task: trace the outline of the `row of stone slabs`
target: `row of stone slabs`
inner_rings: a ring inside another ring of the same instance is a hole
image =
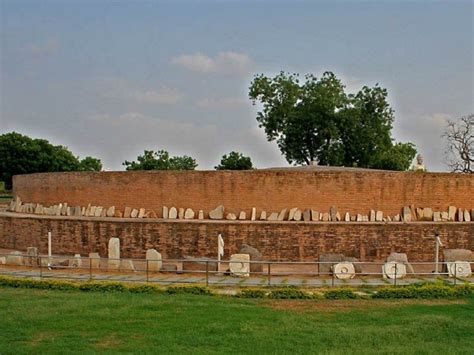
[[[391,285],[395,282],[384,279],[369,277],[360,277],[348,280],[308,278],[286,277],[272,276],[270,279],[270,286],[300,286],[309,287],[338,286],[370,286]],[[74,274],[58,272],[42,272],[42,274],[36,271],[20,271],[0,270],[0,274],[18,277],[62,279],[77,280],[90,280],[90,275],[85,273],[81,274]],[[232,286],[265,286],[269,285],[268,278],[264,277],[238,278],[226,276],[209,276],[208,281],[209,285]],[[151,277],[148,278],[148,282],[164,285],[169,285],[178,283],[201,284],[206,283],[206,278],[202,276],[171,275],[173,276]],[[100,281],[147,282],[146,276],[142,276],[94,274],[92,280]],[[440,279],[437,277],[418,277],[416,278],[406,278],[397,280],[397,285],[407,285],[422,282],[435,282]],[[474,277],[463,280],[474,284]],[[454,279],[442,279],[454,284]]]

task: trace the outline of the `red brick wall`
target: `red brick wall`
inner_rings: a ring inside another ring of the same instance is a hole
[[[167,221],[147,220],[132,221],[122,220],[32,216],[28,217],[12,217],[12,214],[2,214],[0,218],[0,248],[24,250],[30,246],[39,247],[41,253],[47,253],[47,232],[51,229],[53,237],[53,253],[78,254],[86,255],[90,252],[98,251],[102,257],[107,257],[107,244],[110,237],[119,237],[121,241],[121,253],[123,257],[144,258],[146,248],[157,248],[165,258],[179,258],[184,256],[205,257],[215,258],[217,233],[222,233],[225,243],[226,256],[237,252],[242,243],[246,243],[259,249],[267,260],[292,261],[315,261],[321,253],[335,252],[357,257],[364,261],[384,260],[391,251],[407,253],[410,260],[417,261],[432,261],[434,257],[434,234],[438,231],[446,248],[465,248],[474,250],[474,223],[430,223],[426,222],[410,223],[332,223],[254,222]]]
[[[108,207],[114,205],[122,209],[126,206],[155,209],[160,217],[162,205],[189,208],[196,210],[202,209],[207,212],[220,204],[224,204],[226,211],[237,213],[243,209],[249,217],[252,207],[269,212],[293,207],[310,208],[325,212],[332,206],[336,206],[341,212],[368,214],[371,209],[380,210],[392,216],[400,212],[403,206],[413,204],[419,207],[430,207],[436,210],[446,210],[449,205],[470,209],[474,209],[474,176],[457,174],[374,171],[308,171],[276,170],[256,170],[254,171],[199,171],[177,172],[162,171],[140,172],[62,173],[47,173],[15,176],[13,181],[14,187],[14,194],[20,196],[24,202],[34,202],[49,205],[66,202],[72,205],[85,205],[90,204]]]

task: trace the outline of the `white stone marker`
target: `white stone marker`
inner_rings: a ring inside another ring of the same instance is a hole
[[[159,272],[162,266],[162,257],[160,253],[155,249],[148,249],[146,252],[146,257],[148,270],[152,272]]]
[[[120,239],[115,237],[109,239],[108,248],[108,266],[109,270],[118,270],[120,266]]]

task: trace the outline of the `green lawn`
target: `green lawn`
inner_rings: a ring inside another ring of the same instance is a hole
[[[331,301],[254,300],[188,295],[105,293],[70,291],[48,291],[28,289],[0,288],[0,354],[41,353],[99,352],[209,353],[250,353],[254,354],[271,353],[329,353],[334,354],[405,353],[442,354],[457,353],[474,354],[474,300],[440,301],[391,301],[369,300]]]

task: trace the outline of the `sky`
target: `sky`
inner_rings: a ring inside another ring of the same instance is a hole
[[[388,89],[390,103],[395,110],[393,135],[396,141],[414,142],[429,171],[445,171],[445,141],[441,136],[446,122],[474,112],[473,1],[131,1],[44,1],[0,0],[0,134],[15,131],[66,146],[77,155],[99,157],[107,170],[123,170],[122,161],[134,159],[145,150],[168,150],[171,155],[189,155],[197,159],[200,169],[213,169],[223,155],[233,150],[249,155],[257,168],[289,166],[274,142],[268,142],[256,119],[257,107],[248,99],[248,88],[255,74],[273,75],[281,71],[320,76],[325,71],[332,71],[345,83],[348,92],[355,92],[365,85],[379,85]]]

